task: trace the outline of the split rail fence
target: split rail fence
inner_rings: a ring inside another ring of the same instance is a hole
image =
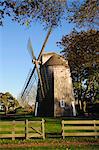
[[[39,138],[37,137],[45,139],[45,134],[44,123],[44,119],[41,120],[43,121],[27,121],[29,120],[21,121],[4,121],[0,122],[0,138],[12,138],[12,140],[15,140],[15,138],[19,138],[19,137],[23,138],[28,139],[32,137]]]
[[[41,138],[45,139],[45,124],[44,126],[45,122],[43,118],[42,121],[27,121],[29,120],[21,121],[1,121],[0,124],[0,138],[12,138],[12,140],[15,140],[15,138],[23,138],[28,139],[33,137],[36,138]],[[62,120],[62,134],[63,140],[65,137],[72,136],[94,136],[95,138],[99,137],[99,120],[73,120],[67,121]],[[54,131],[55,133],[55,128]]]
[[[96,139],[99,135],[99,120],[80,120],[70,121],[66,121],[62,120],[62,135],[63,139],[68,136],[79,136],[77,137],[82,136],[94,136]]]

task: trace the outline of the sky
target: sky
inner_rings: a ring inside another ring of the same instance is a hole
[[[21,92],[25,81],[29,72],[30,68],[33,68],[32,60],[28,51],[27,48],[28,39],[30,38],[32,42],[32,44],[34,51],[36,57],[37,57],[40,51],[46,36],[47,32],[47,31],[44,30],[43,25],[37,22],[34,22],[31,26],[31,27],[24,26],[20,26],[17,22],[13,22],[8,18],[6,18],[4,22],[4,26],[2,27],[0,27],[0,92],[9,92],[14,96],[17,98],[17,97]],[[45,49],[46,52],[53,52],[60,53],[61,50],[59,46],[58,48],[56,42],[61,40],[62,36],[70,33],[74,27],[73,24],[66,23],[65,21],[64,21],[61,26],[58,27],[53,30],[50,36],[46,46]]]

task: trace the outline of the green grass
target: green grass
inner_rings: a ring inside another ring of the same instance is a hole
[[[35,147],[29,148],[17,148],[11,149],[7,148],[7,149],[8,150],[99,150],[99,147],[94,146],[96,147],[90,147],[92,146],[88,147],[90,146],[86,147],[71,147],[69,148],[65,147],[59,148],[45,147],[37,147],[33,148]],[[0,149],[1,150],[6,150],[6,149]]]
[[[35,144],[40,143],[45,143],[46,142],[50,144],[51,142],[54,143],[60,143],[64,141],[65,142],[86,142],[90,143],[88,142],[93,143],[99,143],[99,138],[95,139],[94,137],[67,137],[63,140],[62,138],[46,138],[45,140],[38,138],[40,139],[35,138],[31,139],[33,138],[27,140],[23,139],[16,139],[13,141],[10,139],[0,139],[0,144],[16,144],[31,143],[37,143]]]
[[[59,147],[61,148],[49,147],[34,147],[30,148],[19,148],[9,149],[8,147],[7,150],[74,150],[74,148],[72,149],[73,148],[61,147],[63,148]],[[2,147],[0,150],[6,150],[7,149],[2,149]],[[97,148],[97,150],[98,150],[98,149]]]

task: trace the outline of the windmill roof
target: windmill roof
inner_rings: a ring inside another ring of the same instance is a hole
[[[51,55],[51,54],[55,55],[57,53],[53,52],[43,52],[42,56],[43,55]]]
[[[47,66],[59,65],[68,66],[68,63],[62,56],[55,54],[54,55],[50,57],[46,63]]]

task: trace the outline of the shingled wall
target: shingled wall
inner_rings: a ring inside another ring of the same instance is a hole
[[[43,86],[44,84],[46,85],[48,81],[49,89],[46,88],[45,97],[46,98],[41,101],[42,100],[38,99],[39,105],[38,109],[39,111],[39,116],[56,116],[54,117],[63,116],[72,116],[73,114],[72,105],[72,101],[76,102],[75,101],[73,93],[72,79],[71,78],[70,69],[68,65],[68,61],[67,61],[62,57],[61,56],[54,53],[46,53],[48,54],[44,54],[42,57],[41,73],[43,81]],[[64,101],[64,107],[61,107],[61,101]],[[46,76],[44,75],[45,73],[43,72],[46,72]],[[46,81],[46,77],[47,75],[47,79]],[[39,94],[38,97],[39,99]]]
[[[59,66],[54,66],[54,116],[70,116],[74,115],[72,113],[72,109],[71,104],[73,100],[74,102],[73,89],[72,84],[72,80],[70,76],[70,71],[69,67],[61,66],[61,65]],[[62,108],[60,103],[62,102],[60,101],[64,101],[64,103],[65,107],[63,108]]]

